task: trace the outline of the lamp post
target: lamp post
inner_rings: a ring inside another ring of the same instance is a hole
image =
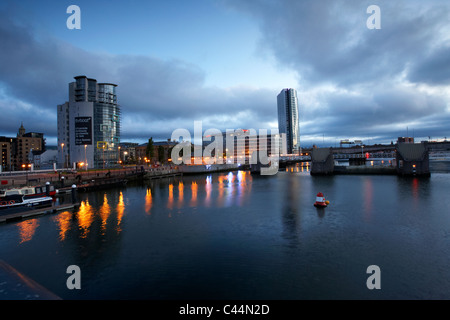
[[[104,155],[105,145],[104,143],[102,147],[102,151],[103,165],[103,169],[105,169],[105,160]]]
[[[22,164],[22,168],[26,171],[26,184],[28,187],[28,171],[29,169],[27,168],[31,168],[31,164]]]
[[[84,161],[85,167],[86,172],[87,170],[87,163],[86,150],[87,146],[85,143],[84,147],[85,151],[85,163]]]
[[[62,164],[63,162],[62,166],[64,169],[65,165],[65,160],[63,148],[64,148],[64,143],[61,143],[62,155]]]

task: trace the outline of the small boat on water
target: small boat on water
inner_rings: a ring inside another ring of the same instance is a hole
[[[315,207],[322,208],[327,207],[327,206],[329,203],[329,201],[325,200],[323,193],[319,192],[316,197],[316,200],[314,204]]]
[[[0,190],[0,209],[4,209],[22,207],[29,207],[44,206],[51,205],[53,201],[53,197],[56,193],[56,190],[53,185],[48,185],[49,189],[48,195],[46,190],[47,186],[31,186],[12,188]]]
[[[13,195],[22,195],[27,199],[37,198],[45,196],[54,196],[56,194],[56,190],[54,186],[50,184],[49,186],[48,184],[49,190],[49,194],[47,195],[47,185],[41,186],[43,185],[33,186],[28,186],[13,188],[4,189],[0,190],[0,200],[5,197]]]
[[[47,206],[51,206],[53,202],[53,197],[47,196],[43,196],[31,198],[26,199],[24,195],[17,194],[15,195],[11,195],[4,197],[0,197],[0,210],[5,209],[21,207],[32,207]]]

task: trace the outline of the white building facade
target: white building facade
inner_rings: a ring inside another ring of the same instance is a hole
[[[71,167],[75,166],[79,168],[107,168],[118,164],[119,158],[120,128],[120,108],[117,102],[116,89],[117,85],[110,83],[99,83],[94,79],[83,76],[76,76],[75,82],[69,83],[69,101],[57,106],[58,130],[58,162],[60,167]]]

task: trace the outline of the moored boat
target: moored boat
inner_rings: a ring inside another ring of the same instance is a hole
[[[15,195],[10,195],[0,198],[0,210],[5,209],[15,208],[22,207],[28,207],[49,206],[53,204],[53,198],[49,196],[43,196],[30,198],[26,199],[24,195],[17,194]]]
[[[0,201],[5,197],[13,195],[19,195],[24,196],[24,199],[28,199],[39,198],[45,196],[53,196],[56,194],[56,190],[54,186],[50,184],[46,185],[30,186],[12,188],[0,190]],[[47,185],[49,190],[47,195]]]
[[[29,207],[44,206],[51,205],[53,201],[53,197],[56,193],[56,190],[53,185],[48,184],[44,186],[29,186],[13,188],[6,189],[0,190],[0,209],[5,209],[23,207]]]

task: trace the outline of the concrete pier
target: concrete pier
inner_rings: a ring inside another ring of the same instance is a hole
[[[56,206],[46,207],[32,210],[28,210],[24,209],[23,211],[7,214],[2,214],[0,211],[0,223],[21,220],[38,216],[46,214],[57,213],[55,212],[62,211],[77,208],[79,205],[79,203],[69,203],[60,205]]]
[[[331,148],[313,148],[311,154],[311,168],[310,175],[329,175],[334,173],[334,160],[333,153]]]
[[[427,146],[425,143],[411,144],[413,143],[400,143],[397,148],[397,172],[399,175],[406,176],[410,175],[411,176],[430,176],[429,163],[429,154]]]

